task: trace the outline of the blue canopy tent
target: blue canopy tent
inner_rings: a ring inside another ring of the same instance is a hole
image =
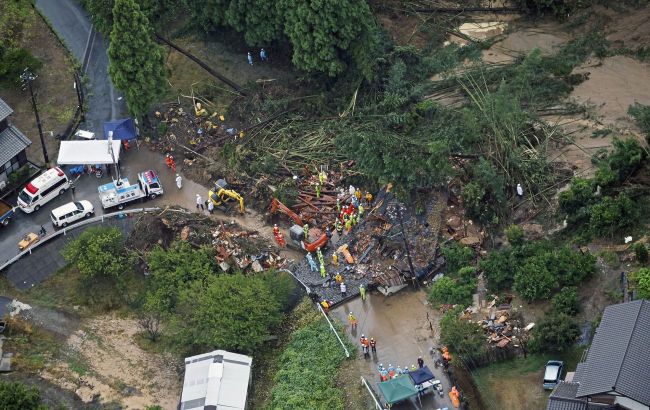
[[[111,131],[113,140],[132,140],[138,138],[138,131],[134,119],[130,118],[129,118],[105,122],[103,125],[103,139],[108,139]]]
[[[409,371],[409,375],[415,385],[419,385],[430,380],[434,380],[434,376],[431,370],[426,366],[423,367],[414,371]]]

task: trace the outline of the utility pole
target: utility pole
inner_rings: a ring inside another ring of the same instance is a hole
[[[20,76],[21,81],[23,85],[23,90],[28,89],[30,93],[32,105],[36,120],[44,158],[45,166],[49,166],[49,160],[47,151],[44,139],[42,128],[38,111],[35,97],[32,86],[32,82],[38,77],[32,73],[26,68]]]
[[[402,237],[408,262],[411,275],[414,282],[417,282],[410,251],[410,247],[405,234],[403,217],[402,210],[402,204],[398,203],[394,203],[392,208],[396,211],[400,224],[401,235]]]

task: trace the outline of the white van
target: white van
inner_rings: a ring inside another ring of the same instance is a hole
[[[70,181],[63,171],[58,167],[48,170],[27,184],[18,196],[18,205],[23,212],[30,213],[40,210],[41,206],[58,196],[63,194],[70,186]]]
[[[85,217],[90,217],[94,212],[94,207],[88,200],[82,200],[68,203],[55,209],[51,213],[51,218],[52,222],[55,227],[65,227],[69,224],[73,223]]]

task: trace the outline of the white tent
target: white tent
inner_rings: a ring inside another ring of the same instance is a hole
[[[61,141],[57,163],[60,165],[88,165],[111,164],[119,161],[121,141],[117,140],[112,141],[112,146],[113,156],[111,153],[108,140],[91,140],[87,141]]]

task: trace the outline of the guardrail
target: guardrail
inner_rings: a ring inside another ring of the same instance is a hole
[[[142,208],[130,209],[102,215],[83,220],[79,222],[61,229],[43,237],[36,243],[12,258],[6,261],[0,267],[0,271],[1,271],[26,255],[31,255],[33,250],[58,237],[67,235],[71,231],[80,228],[84,226],[99,222],[104,222],[104,219],[125,217],[132,214],[152,212],[162,210],[158,207],[148,208]]]
[[[377,399],[373,391],[366,380],[362,375],[361,377],[361,381],[367,390],[369,394],[373,400],[375,409],[378,410],[385,410],[384,408]]]

